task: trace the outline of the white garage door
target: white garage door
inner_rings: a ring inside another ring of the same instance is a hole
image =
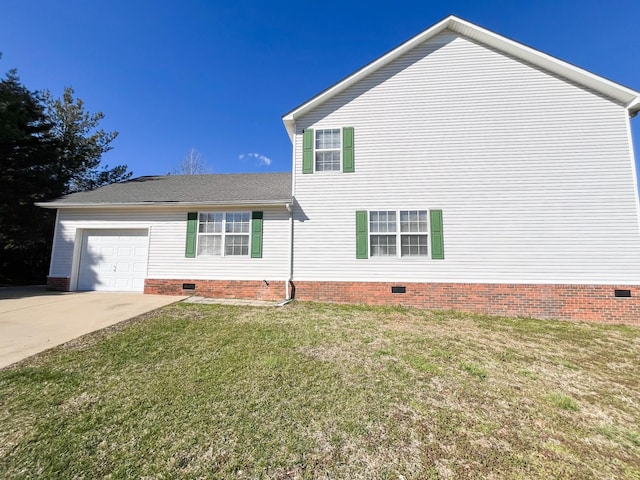
[[[78,290],[131,291],[143,291],[147,267],[148,247],[147,230],[86,230],[83,235],[78,277]]]

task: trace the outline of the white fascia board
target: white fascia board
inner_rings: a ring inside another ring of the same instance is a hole
[[[317,95],[310,100],[284,115],[282,119],[289,135],[292,140],[296,119],[392,61],[425,41],[448,29],[483,44],[530,63],[602,94],[618,102],[628,108],[640,97],[640,92],[638,92],[534,49],[461,19],[451,15],[419,34],[342,80]]]
[[[631,101],[627,107],[628,112],[629,111],[630,116],[635,116],[640,110],[640,97],[636,97],[632,102]]]
[[[262,201],[248,201],[226,202],[143,202],[121,203],[96,203],[92,204],[86,203],[70,203],[40,202],[35,204],[36,206],[51,209],[76,209],[80,208],[95,209],[125,209],[145,207],[145,208],[188,207],[215,206],[224,206],[233,207],[237,206],[250,207],[263,207],[280,206],[287,207],[285,206],[293,200],[289,199]]]

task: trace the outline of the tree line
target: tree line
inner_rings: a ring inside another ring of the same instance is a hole
[[[112,168],[101,164],[102,155],[112,149],[111,144],[119,133],[105,131],[98,126],[105,114],[86,112],[83,100],[74,97],[74,89],[66,87],[61,98],[54,98],[49,91],[31,91],[24,86],[15,70],[10,70],[0,83],[0,284],[44,281],[48,270],[55,217],[55,212],[37,207],[35,203],[48,201],[66,194],[94,189],[104,185],[125,180],[132,176],[126,165],[118,165]]]

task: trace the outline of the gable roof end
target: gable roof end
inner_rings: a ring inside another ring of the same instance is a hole
[[[417,35],[335,84],[286,114],[282,118],[291,139],[293,139],[296,119],[325,102],[420,44],[437,35],[447,29],[520,59],[556,74],[608,97],[624,106],[628,109],[630,115],[635,115],[640,109],[640,93],[629,88],[592,73],[476,25],[455,16],[451,15]]]

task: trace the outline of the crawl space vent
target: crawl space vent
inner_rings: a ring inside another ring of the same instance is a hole
[[[615,289],[614,295],[616,296],[614,297],[631,297],[631,291],[627,289]]]

